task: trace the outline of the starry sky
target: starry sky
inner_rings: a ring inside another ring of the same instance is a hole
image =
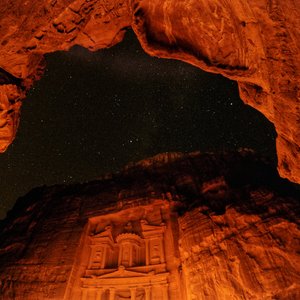
[[[261,114],[243,103],[239,98],[237,84],[219,75],[207,73],[180,61],[155,58],[145,54],[133,33],[128,31],[123,42],[111,48],[96,52],[91,52],[75,45],[69,52],[58,52],[47,55],[47,68],[43,77],[32,89],[23,104],[21,122],[16,139],[6,153],[0,155],[0,218],[3,218],[18,197],[23,195],[36,186],[60,183],[82,182],[94,179],[108,172],[114,172],[131,161],[136,161],[162,152],[173,151],[189,152],[197,150],[206,151],[232,150],[244,147],[255,149],[276,164],[275,141],[275,131],[273,125]]]

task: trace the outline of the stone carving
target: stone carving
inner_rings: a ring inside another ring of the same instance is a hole
[[[89,255],[87,267],[80,279],[81,283],[81,288],[80,299],[85,300],[92,298],[104,300],[129,299],[152,300],[178,300],[174,296],[169,294],[169,288],[170,282],[174,282],[174,278],[178,277],[178,272],[167,263],[165,256],[165,252],[167,247],[171,254],[174,253],[174,249],[169,249],[174,247],[167,242],[164,237],[166,229],[166,225],[161,219],[159,224],[151,224],[145,219],[125,220],[121,222],[113,222],[113,215],[111,220],[109,220],[109,224],[103,227],[101,220],[92,227],[96,228],[97,233],[91,233],[88,238]],[[75,290],[72,297],[78,297]],[[99,232],[97,228],[102,228]],[[176,297],[180,297],[179,293]]]
[[[143,260],[141,256],[142,241],[140,237],[138,235],[131,233],[122,233],[124,234],[119,234],[116,239],[116,241],[118,245],[119,250],[119,254],[118,265],[120,266],[129,267],[133,267],[139,265],[139,263]]]
[[[92,240],[91,249],[91,255],[89,265],[89,269],[103,269],[108,266],[107,265],[109,261],[109,255],[111,251],[113,251],[114,242],[111,233],[111,226],[106,226],[105,231],[94,236],[93,236]]]

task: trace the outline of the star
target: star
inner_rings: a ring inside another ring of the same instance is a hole
[[[47,65],[44,76],[34,85],[22,107],[22,117],[18,134],[13,144],[6,153],[0,155],[0,205],[0,219],[18,198],[36,186],[85,181],[92,180],[108,172],[115,172],[131,161],[137,161],[162,152],[180,151],[187,152],[198,150],[202,152],[224,149],[234,150],[242,147],[253,148],[276,161],[275,152],[275,129],[262,115],[243,103],[239,98],[237,84],[221,76],[204,72],[186,63],[174,60],[157,59],[146,54],[141,47],[132,31],[126,34],[123,42],[111,48],[92,53],[78,46],[74,47],[68,52],[59,52],[46,55]]]

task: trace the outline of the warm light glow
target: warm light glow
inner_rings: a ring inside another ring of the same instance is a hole
[[[182,295],[182,286],[177,286],[179,281],[178,265],[173,242],[174,234],[171,224],[169,202],[158,200],[154,205],[137,208],[127,209],[117,213],[91,219],[88,226],[82,250],[85,255],[79,254],[79,260],[75,263],[82,265],[83,272],[77,272],[77,278],[67,290],[70,294],[66,295],[65,299],[80,299],[85,300],[90,299],[113,300],[117,299],[172,300],[184,299]]]

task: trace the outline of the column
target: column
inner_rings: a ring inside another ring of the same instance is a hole
[[[123,247],[124,246],[120,245],[119,250],[118,262],[118,266],[122,265],[121,264],[123,253]]]
[[[82,288],[82,294],[81,298],[82,300],[86,300],[88,295],[88,289],[84,288]]]
[[[149,286],[150,287],[146,287],[144,288],[145,292],[145,300],[151,300],[151,287]]]
[[[168,300],[169,299],[168,292],[168,286],[169,285],[165,284],[161,286],[162,288],[163,300]]]
[[[133,266],[133,245],[131,245],[133,244],[129,245],[130,252],[129,265],[130,267]]]
[[[90,291],[90,295],[88,296],[93,298],[91,299],[95,299],[96,295],[96,289],[95,288],[91,288]]]
[[[130,288],[131,300],[136,300],[136,288]]]
[[[147,238],[145,241],[146,258],[146,264],[148,267],[149,263],[149,241]]]
[[[161,263],[165,263],[165,259],[164,246],[163,237],[161,237],[160,240],[160,249],[161,259]]]
[[[107,246],[106,244],[103,248],[103,252],[101,264],[101,269],[104,269],[105,267],[106,262],[107,250]]]
[[[110,288],[109,291],[109,300],[115,300],[115,295],[116,289],[114,288]]]
[[[96,292],[96,300],[102,300],[102,295],[104,291],[103,289],[97,289]]]

